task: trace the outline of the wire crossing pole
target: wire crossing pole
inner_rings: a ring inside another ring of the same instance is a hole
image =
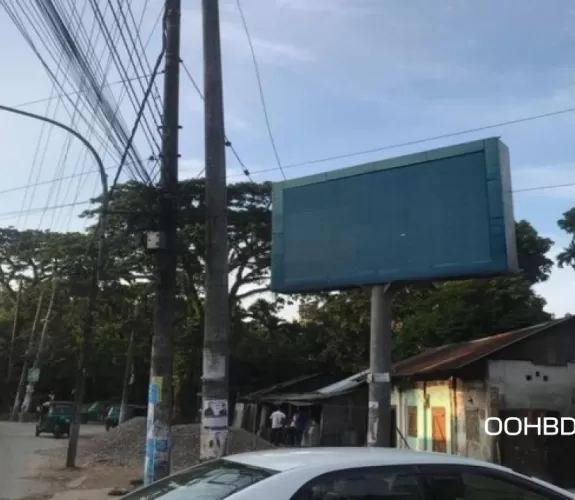
[[[155,251],[155,305],[150,373],[146,451],[144,482],[148,484],[169,475],[171,466],[171,425],[173,393],[172,388],[173,364],[173,340],[176,288],[178,189],[179,80],[181,0],[165,0],[164,27],[165,66],[164,87],[164,111],[162,133],[162,152],[159,188],[160,214],[160,228],[153,238],[148,237],[148,248]]]
[[[97,307],[100,294],[101,280],[104,273],[105,251],[105,239],[109,199],[107,178],[103,178],[102,210],[100,214],[96,231],[98,238],[97,251],[90,244],[89,253],[93,254],[92,266],[87,305],[87,310],[83,319],[83,330],[82,341],[78,359],[78,364],[74,392],[74,410],[70,430],[66,459],[66,468],[75,468],[78,446],[81,418],[81,409],[85,392],[86,378],[93,341],[94,328],[97,318]]]
[[[16,338],[19,333],[21,322],[21,305],[23,290],[23,282],[22,278],[19,282],[17,296],[15,306],[13,323],[9,347],[8,354],[8,361],[5,385],[7,394],[9,394],[12,380],[13,364],[13,357]]]
[[[32,358],[32,355],[36,331],[39,325],[45,290],[43,288],[40,294],[34,319],[28,342],[27,348],[24,356],[24,360],[20,377],[16,392],[11,414],[11,419],[15,421],[18,416],[22,402],[24,389],[29,375],[28,371],[29,363]]]
[[[202,389],[202,421],[200,458],[205,461],[225,454],[229,422],[228,358],[230,329],[228,287],[227,197],[226,178],[225,143],[219,15],[218,0],[202,0],[203,22],[205,127],[206,242],[205,252],[206,270],[206,289]]]
[[[130,382],[133,371],[133,366],[135,342],[135,333],[139,311],[138,303],[136,300],[133,310],[133,320],[130,326],[130,333],[126,357],[125,371],[123,380],[121,402],[118,422],[121,424],[127,419],[128,415],[129,392]]]
[[[43,321],[43,325],[38,343],[37,344],[34,359],[31,370],[39,373],[44,352],[47,334],[50,321],[55,302],[57,289],[57,280],[52,276],[52,290],[48,307]],[[23,423],[26,414],[29,410],[30,405],[34,394],[35,386],[38,380],[31,380],[28,381],[23,403],[20,410],[19,421]]]
[[[391,358],[392,336],[392,303],[394,291],[391,284],[372,286],[371,305],[370,350],[370,372],[368,376],[369,388],[368,419],[368,428],[367,445],[374,447],[389,447],[391,435],[391,407],[390,403],[391,389]]]

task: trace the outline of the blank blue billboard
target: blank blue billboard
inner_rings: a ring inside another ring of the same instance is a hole
[[[272,290],[281,293],[311,292],[385,283],[497,276],[518,271],[508,149],[497,137],[366,164],[279,183],[273,186],[272,251]]]

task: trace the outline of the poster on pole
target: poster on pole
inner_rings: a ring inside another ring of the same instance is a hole
[[[223,356],[217,354],[213,354],[210,350],[203,349],[203,374],[202,378],[206,380],[221,380],[225,378],[226,370],[226,358]]]
[[[215,459],[223,455],[226,449],[226,443],[228,435],[228,430],[218,430],[202,427],[201,432],[201,441],[200,454],[201,460]]]
[[[202,404],[202,427],[209,429],[227,429],[229,420],[228,403],[226,400],[211,400],[205,399]]]
[[[377,443],[378,431],[379,409],[379,402],[375,401],[369,401],[368,406],[369,415],[368,422],[368,432],[367,439],[368,445],[373,445]]]

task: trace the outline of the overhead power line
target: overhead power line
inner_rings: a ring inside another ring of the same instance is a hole
[[[73,97],[87,92],[84,88],[83,90],[61,93],[47,97],[12,105],[11,107],[16,108],[20,108],[48,102],[66,97]],[[102,88],[107,88],[115,86],[124,84],[138,80],[146,79],[152,76],[152,72],[148,74],[135,76],[131,78],[118,80],[102,85]],[[162,69],[159,74],[163,73]]]
[[[568,108],[563,110],[532,116],[471,129],[464,130],[402,143],[384,146],[376,149],[362,151],[354,153],[350,153],[346,156],[340,156],[308,161],[284,166],[284,169],[291,168],[298,168],[316,163],[326,162],[348,156],[366,154],[391,149],[395,149],[403,147],[461,135],[478,131],[551,117],[553,116],[575,112],[575,108]],[[75,178],[81,175],[86,175],[97,174],[98,170],[93,170],[80,174],[74,174],[55,179],[22,185],[12,188],[0,190],[0,195],[27,189],[33,185],[41,186],[46,185],[63,180]],[[563,188],[575,186],[575,183],[566,183],[562,184],[554,184],[513,190],[514,193],[532,191]],[[227,177],[233,178],[246,175],[270,173],[276,171],[277,168],[262,169],[248,172],[242,160],[237,156],[243,171],[241,174],[232,174]],[[183,67],[185,72],[195,85],[197,92],[202,95],[201,91],[186,66],[182,61]],[[110,166],[105,169],[110,170],[117,168],[116,166]],[[204,169],[196,176],[200,177]],[[235,151],[232,146],[232,151]]]
[[[395,149],[443,139],[455,137],[472,133],[528,122],[575,112],[575,107],[571,107],[551,112],[528,116],[512,120],[451,132],[435,136],[389,145],[347,153],[286,165],[283,167],[284,169],[301,167],[364,155],[375,153],[387,150]],[[276,169],[267,169],[253,172],[252,173],[259,173]]]
[[[254,47],[247,23],[240,0],[236,0],[243,27],[247,38],[250,50],[257,82],[261,104],[267,131],[272,149],[279,169],[285,181],[287,178],[283,169],[272,130],[265,97],[258,63]]]
[[[391,144],[363,150],[304,161],[286,165],[282,165],[282,170],[298,168],[333,161],[395,149],[436,141],[507,126],[534,121],[557,116],[569,114],[575,112],[575,107],[571,107],[550,112],[527,116],[477,127],[460,130],[399,143]],[[245,165],[238,156],[230,142],[228,140],[228,144],[241,166],[244,175],[254,175],[268,173],[278,170],[277,167],[248,171]],[[183,68],[199,96],[203,100],[203,94],[199,86],[183,60],[182,62]],[[202,175],[204,168],[199,172],[198,177]],[[230,177],[236,177],[233,173]],[[562,187],[562,185],[558,185],[554,187]]]
[[[237,151],[227,136],[225,137],[226,145],[230,150],[236,159],[242,170],[243,175],[244,175],[253,182],[253,179],[251,178],[251,174],[247,167],[243,161],[240,157]],[[204,96],[198,84],[183,60],[180,60],[185,73],[187,75],[199,96],[202,101],[204,101]],[[205,170],[204,166],[196,176],[197,178],[201,177]]]
[[[65,208],[87,205],[93,202],[93,198],[81,201],[77,201],[72,203],[44,207],[32,208],[22,211],[19,210],[10,212],[0,212],[0,220],[5,220],[19,216],[23,214],[28,214],[41,213],[45,211],[57,210]],[[513,194],[528,192],[533,192],[554,189],[558,189],[571,187],[575,187],[575,182],[569,182],[571,183],[554,184],[537,186],[512,190]],[[233,174],[229,177],[236,177],[243,176],[243,174]]]

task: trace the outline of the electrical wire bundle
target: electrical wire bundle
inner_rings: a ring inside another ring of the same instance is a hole
[[[83,4],[75,0],[36,0],[28,2],[0,0],[0,4],[5,10],[46,70],[61,96],[68,114],[89,127],[97,142],[119,163],[124,161],[133,179],[148,183],[153,182],[153,173],[137,147],[120,109],[120,99],[115,97],[108,86],[110,69],[123,80],[123,90],[136,115],[141,118],[141,131],[148,150],[145,158],[157,159],[160,150],[159,137],[161,125],[161,101],[158,89],[154,81],[150,92],[146,91],[147,83],[158,70],[154,71],[146,55],[146,45],[140,37],[140,29],[144,20],[148,2],[141,11],[140,19],[136,17],[128,0],[84,0]],[[96,51],[100,45],[107,54],[107,62],[96,56]],[[70,94],[70,86],[77,94],[76,100]]]

